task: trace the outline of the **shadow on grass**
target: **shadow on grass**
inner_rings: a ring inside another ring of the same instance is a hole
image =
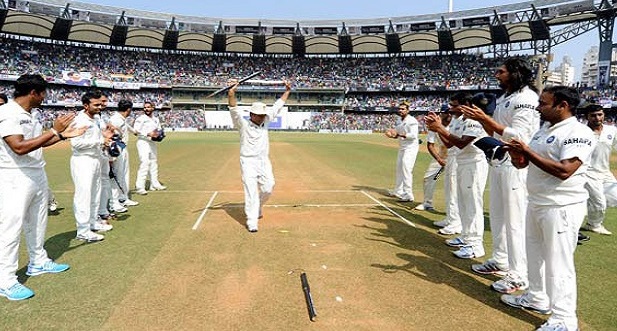
[[[243,227],[247,226],[246,225],[246,218],[244,212],[244,203],[221,203],[223,204],[218,204],[209,208],[213,210],[223,210],[231,217]]]
[[[72,250],[88,245],[96,244],[98,243],[88,243],[80,241],[76,241],[75,239],[76,235],[76,231],[69,231],[67,232],[59,233],[47,239],[44,245],[49,257],[53,260],[57,260],[65,253]],[[17,271],[18,281],[23,284],[30,278],[25,274],[27,270],[27,265]],[[78,244],[71,246],[71,243],[74,239]]]
[[[365,238],[368,240],[389,245],[412,252],[420,252],[420,254],[397,253],[396,257],[401,260],[401,264],[371,264],[373,268],[378,268],[387,273],[404,272],[432,283],[448,285],[471,298],[520,320],[535,325],[541,325],[546,319],[522,310],[511,308],[500,302],[500,294],[492,290],[477,279],[482,277],[493,281],[497,279],[491,276],[471,276],[471,264],[479,262],[472,260],[457,259],[452,253],[456,248],[448,247],[444,242],[448,237],[437,234],[437,229],[433,232],[425,227],[432,227],[432,220],[418,214],[412,214],[407,208],[403,208],[390,206],[393,210],[414,222],[418,227],[413,228],[402,222],[387,218],[371,216],[364,218],[368,221],[382,225],[374,227],[367,225],[361,227],[372,230],[371,236]],[[381,208],[376,207],[374,215],[384,216]]]

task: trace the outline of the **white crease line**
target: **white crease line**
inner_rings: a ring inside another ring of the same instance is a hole
[[[266,207],[280,208],[288,207],[371,207],[378,206],[378,204],[267,204],[263,206]],[[226,208],[238,208],[242,207],[243,209],[243,205],[238,205],[240,206],[232,206],[234,207],[229,206]]]
[[[372,200],[374,201],[387,210],[402,220],[409,225],[413,227],[416,227],[416,225],[412,222],[408,220],[390,208],[385,205],[381,202],[364,191],[362,190],[361,192]]]
[[[215,192],[214,192],[208,203],[204,209],[196,222],[192,228],[192,230],[196,230],[199,226],[202,221],[215,198],[218,194],[218,191],[217,191]]]

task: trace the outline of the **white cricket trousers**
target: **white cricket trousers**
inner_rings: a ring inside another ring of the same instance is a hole
[[[77,230],[77,235],[85,235],[90,231],[90,227],[96,222],[98,217],[97,213],[99,208],[101,193],[101,165],[100,158],[86,155],[77,156],[73,155],[70,161],[72,178],[75,188],[73,206]]]
[[[527,281],[527,268],[525,238],[525,221],[528,197],[526,185],[527,175],[527,169],[517,169],[508,163],[497,167],[490,167],[489,215],[493,245],[492,260],[503,270],[509,270],[510,275],[519,280]]]
[[[98,215],[108,215],[109,211],[108,206],[112,195],[111,186],[111,180],[109,176],[110,165],[109,164],[109,159],[107,156],[103,156],[100,160],[101,166],[101,193],[99,201]]]
[[[44,264],[49,259],[44,247],[45,234],[47,223],[48,193],[48,183],[44,169],[30,168],[10,169],[2,168],[0,172],[0,288],[6,289],[18,282],[15,274],[18,268],[18,261],[20,238],[22,227],[24,232],[30,263],[36,265]]]
[[[129,174],[130,170],[129,165],[129,155],[126,148],[121,151],[120,155],[116,158],[112,164],[112,168],[116,179],[111,179],[112,200],[112,204],[119,204],[119,201],[128,199],[129,179]]]
[[[483,195],[488,175],[488,162],[472,162],[472,163],[457,164],[457,182],[458,206],[460,214],[462,226],[461,238],[473,248],[474,253],[479,256],[484,255],[483,240],[484,225],[483,202]]]
[[[247,225],[257,225],[263,204],[268,200],[272,192],[275,182],[270,160],[266,157],[244,157],[240,156],[241,173],[245,198],[245,212]]]
[[[589,194],[589,198],[587,202],[588,210],[588,223],[593,227],[601,226],[605,218],[607,208],[617,206],[617,183],[614,179],[608,180],[587,177],[587,182],[585,186]]]
[[[434,159],[430,163],[424,175],[423,190],[424,198],[423,202],[424,206],[428,206],[433,207],[433,198],[436,185],[437,181],[435,177],[439,172],[442,168],[440,164]]]
[[[527,210],[526,236],[529,277],[529,285],[528,296],[531,302],[545,307],[550,305],[552,314],[548,321],[550,323],[563,322],[569,330],[577,330],[578,324],[576,313],[577,291],[576,276],[574,260],[574,253],[577,246],[578,231],[586,214],[586,201],[565,206],[545,206],[535,205],[530,201]]]
[[[136,145],[140,162],[137,175],[136,184],[136,189],[145,189],[145,185],[148,174],[150,177],[150,187],[155,186],[161,186],[161,185],[158,179],[158,171],[157,148],[156,143],[141,139],[137,139]]]
[[[445,208],[446,216],[445,220],[447,224],[456,226],[461,225],[461,220],[458,207],[457,180],[457,164],[455,156],[448,156],[446,160],[446,165],[444,171]]]
[[[395,183],[394,192],[396,195],[403,199],[414,200],[413,190],[412,192],[413,184],[413,170],[418,152],[418,146],[416,145],[412,147],[404,149],[399,149],[397,158]]]

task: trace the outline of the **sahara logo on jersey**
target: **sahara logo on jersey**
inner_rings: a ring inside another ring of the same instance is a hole
[[[564,147],[566,145],[573,144],[586,145],[590,146],[592,145],[592,141],[590,139],[584,138],[567,138],[563,143]]]

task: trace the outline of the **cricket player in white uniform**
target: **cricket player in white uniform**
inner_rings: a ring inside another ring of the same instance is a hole
[[[26,275],[33,276],[49,273],[59,273],[69,269],[68,265],[55,263],[49,257],[44,247],[45,233],[47,224],[48,194],[48,182],[44,168],[45,164],[41,147],[52,145],[64,139],[82,134],[84,130],[68,126],[76,115],[70,114],[60,116],[54,121],[52,129],[44,133],[41,123],[34,119],[31,113],[32,109],[41,105],[46,95],[47,83],[40,75],[22,75],[15,83],[14,100],[0,107],[0,192],[0,268],[0,295],[12,301],[28,299],[35,294],[32,290],[18,282],[17,276],[20,236],[23,229],[28,251],[29,261]]]
[[[128,148],[123,148],[118,156],[113,161],[111,166],[115,179],[112,179],[111,184],[112,192],[111,207],[114,211],[118,210],[122,210],[129,206],[137,206],[139,202],[131,200],[128,195],[129,189],[129,183],[130,173]],[[117,105],[117,110],[110,118],[109,122],[114,128],[114,132],[123,143],[128,146],[130,134],[138,134],[126,121],[132,110],[133,102],[122,98]]]
[[[479,122],[463,116],[452,131],[448,131],[441,123],[439,116],[434,113],[430,113],[425,120],[430,130],[437,132],[446,146],[454,145],[461,149],[456,159],[457,165],[457,184],[458,206],[462,224],[461,237],[446,240],[446,244],[453,247],[459,247],[459,250],[453,252],[456,257],[467,259],[480,257],[485,254],[483,243],[484,222],[483,209],[483,196],[488,174],[488,165],[485,159],[484,152],[474,145],[473,142],[487,135]],[[471,106],[472,95],[462,92],[454,95],[451,99],[450,107],[457,108],[463,105]]]
[[[107,148],[113,133],[110,129],[101,130],[96,116],[104,106],[100,92],[87,92],[82,96],[83,110],[78,113],[73,122],[75,126],[87,128],[85,133],[81,136],[71,139],[72,155],[70,163],[71,169],[71,175],[75,188],[73,204],[77,230],[76,239],[88,242],[97,242],[103,240],[104,236],[94,232],[103,232],[111,230],[113,226],[102,221],[98,216],[101,194],[101,160],[103,156],[103,148]]]
[[[245,200],[246,227],[249,232],[258,232],[258,220],[262,217],[262,207],[271,195],[275,182],[269,155],[269,148],[268,125],[281,111],[291,92],[291,82],[285,82],[285,91],[270,109],[264,103],[258,102],[252,103],[248,119],[243,117],[243,110],[237,107],[237,100],[235,94],[238,86],[237,81],[233,80],[228,83],[233,86],[228,92],[228,103],[231,117],[235,127],[240,131],[240,161]]]
[[[444,176],[445,209],[446,217],[442,220],[438,221],[434,223],[435,226],[440,227],[439,233],[445,235],[460,234],[462,230],[462,225],[458,205],[457,182],[457,167],[456,156],[460,153],[460,149],[453,145],[448,145],[446,163],[444,170]],[[449,112],[451,115],[451,119],[449,125],[445,128],[448,132],[452,131],[454,127],[457,127],[461,119],[462,114],[458,109],[459,107],[449,107]],[[440,140],[443,142],[440,136]]]
[[[538,108],[541,118],[545,123],[533,136],[528,146],[520,139],[513,139],[508,143],[513,164],[518,168],[529,166],[527,185],[529,197],[526,219],[526,237],[529,285],[529,289],[521,295],[502,294],[501,300],[510,306],[527,309],[546,314],[552,313],[551,318],[537,330],[548,331],[578,331],[578,322],[576,312],[577,291],[574,252],[577,246],[578,231],[587,211],[588,192],[585,188],[586,179],[585,175],[595,143],[593,132],[586,126],[578,122],[575,116],[575,110],[580,101],[579,95],[575,88],[560,86],[552,86],[544,90],[541,95]]]
[[[436,185],[439,176],[441,175],[445,168],[447,155],[447,148],[436,133],[430,130],[427,135],[427,149],[429,153],[433,158],[424,174],[423,189],[424,197],[423,202],[414,208],[416,210],[426,210],[430,211],[434,210],[433,203],[433,198]],[[449,105],[443,105],[440,111],[440,117],[444,126],[448,126],[451,120],[451,114],[449,114]]]
[[[386,136],[393,139],[398,139],[399,143],[399,149],[397,157],[395,184],[394,189],[389,191],[389,194],[399,198],[401,202],[414,202],[413,185],[413,170],[418,152],[419,147],[418,136],[419,132],[418,123],[414,116],[410,115],[409,104],[405,102],[398,105],[398,114],[401,118],[401,120],[394,129],[386,130]]]
[[[111,157],[108,152],[108,148],[103,148],[100,161],[101,163],[101,193],[99,203],[98,214],[103,223],[107,223],[111,218],[116,216],[110,212],[109,208],[112,195],[111,177],[109,177]],[[108,125],[109,117],[107,112],[108,98],[101,90],[96,92],[101,94],[101,101],[102,105],[99,114],[94,115],[94,119],[101,131],[105,130]],[[122,208],[118,210],[113,210],[116,212],[127,212],[126,208]]]
[[[592,154],[587,173],[587,180],[586,187],[589,193],[587,223],[581,229],[605,235],[610,235],[613,233],[606,229],[603,223],[604,222],[607,207],[613,207],[617,206],[617,181],[610,169],[610,158],[612,149],[617,149],[617,127],[603,124],[604,120],[604,111],[601,105],[593,104],[585,107],[587,121],[588,126],[594,133],[596,141],[596,146]]]
[[[492,239],[492,256],[485,263],[472,265],[472,270],[481,274],[493,274],[504,277],[491,285],[493,289],[501,293],[510,293],[528,288],[525,243],[525,213],[527,202],[527,192],[526,187],[527,169],[516,169],[509,161],[490,167],[490,182],[489,211]],[[463,107],[463,114],[480,122],[488,133],[497,139],[505,141],[516,139],[528,143],[532,136],[539,128],[539,115],[537,111],[538,97],[534,85],[534,77],[531,66],[522,58],[509,58],[497,70],[495,76],[504,92],[498,101],[492,118],[477,108]]]
[[[167,189],[159,182],[158,173],[158,149],[154,140],[158,137],[162,128],[159,119],[153,114],[155,107],[152,102],[148,101],[144,103],[144,114],[140,115],[135,121],[134,128],[138,133],[138,139],[136,145],[139,157],[140,163],[138,170],[136,182],[136,189],[135,193],[142,195],[148,194],[145,188],[146,180],[149,174],[150,180],[150,190],[153,191]]]

